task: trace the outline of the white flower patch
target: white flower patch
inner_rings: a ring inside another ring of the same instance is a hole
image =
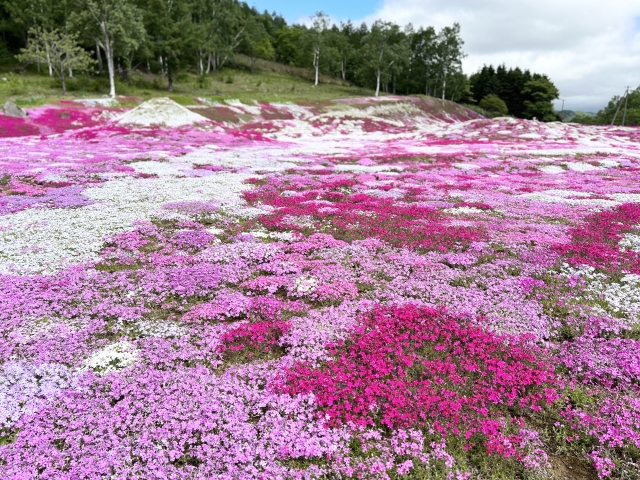
[[[621,279],[621,283],[613,282],[608,282],[605,274],[596,272],[594,267],[586,266],[578,268],[574,268],[564,264],[562,270],[562,274],[568,276],[578,275],[585,280],[587,291],[600,298],[605,299],[615,314],[623,314],[629,318],[632,323],[640,321],[640,276],[633,274],[627,274]],[[594,306],[594,313],[602,315],[608,315],[601,307]]]
[[[67,176],[62,174],[49,173],[39,179],[40,181],[45,182],[55,183],[58,182],[65,182],[69,180]]]
[[[296,277],[294,290],[300,294],[310,293],[316,289],[318,284],[318,280],[314,277],[310,276],[301,276],[297,278]]]
[[[539,170],[543,172],[543,173],[552,174],[557,174],[562,173],[566,170],[562,167],[557,165],[544,165],[546,166],[539,167]]]
[[[140,337],[169,338],[177,338],[182,337],[188,334],[188,330],[183,325],[165,320],[160,321],[142,320],[135,321],[131,327],[124,327],[128,330],[132,330]]]
[[[300,228],[314,228],[314,221],[313,217],[309,215],[297,216],[292,216],[288,215],[283,218],[283,222],[290,225],[296,226]]]
[[[616,201],[603,199],[590,199],[591,193],[566,190],[553,189],[548,191],[527,193],[518,196],[530,200],[551,203],[563,203],[571,205],[577,205],[590,206],[604,208],[614,207],[620,203]],[[579,197],[577,198],[570,198],[572,197]]]
[[[405,191],[401,189],[397,188],[393,188],[387,191],[378,189],[370,189],[365,191],[366,194],[374,197],[383,198],[390,198],[399,199],[405,197]]]
[[[549,195],[551,195],[562,198],[566,198],[577,197],[586,198],[592,196],[592,193],[588,192],[575,191],[571,190],[554,189],[543,192]]]
[[[615,168],[620,166],[620,163],[616,161],[612,160],[604,159],[606,160],[598,160],[598,164],[599,163],[605,168]]]
[[[477,169],[481,167],[479,166],[474,164],[464,163],[455,163],[452,165],[456,168],[463,170],[468,170]]]
[[[463,206],[461,207],[457,207],[445,209],[445,212],[455,215],[468,215],[481,214],[485,212],[481,209],[474,207]]]
[[[122,341],[107,346],[91,355],[84,363],[81,370],[92,370],[99,374],[103,375],[118,370],[123,369],[135,363],[138,356],[137,350],[128,341]]]
[[[619,243],[621,250],[630,250],[636,252],[640,252],[640,235],[636,234],[630,234],[626,233],[628,234],[624,234],[624,237]]]
[[[131,229],[135,220],[148,220],[155,216],[163,204],[171,202],[208,200],[215,199],[226,213],[247,216],[263,213],[260,209],[246,207],[240,193],[247,187],[242,182],[252,174],[248,173],[223,173],[203,178],[178,178],[173,176],[145,179],[127,177],[106,182],[100,186],[87,188],[83,194],[97,203],[74,209],[29,209],[0,217],[0,273],[53,273],[70,264],[97,259],[96,255],[102,246],[105,238]]]
[[[620,203],[640,203],[640,194],[624,193],[614,193],[607,196],[611,198]]]
[[[335,170],[339,171],[362,172],[376,172],[376,173],[392,171],[403,171],[403,167],[395,165],[373,165],[345,164],[340,164],[335,166]]]
[[[180,166],[173,163],[154,161],[142,161],[138,162],[133,162],[128,165],[138,173],[149,174],[154,174],[160,176],[184,176],[184,167],[181,168]]]
[[[599,167],[588,163],[582,162],[565,162],[565,164],[569,170],[571,170],[579,172],[583,172],[597,170],[602,170],[604,167]]]
[[[294,236],[293,232],[288,231],[280,232],[272,232],[264,230],[254,230],[249,232],[253,236],[257,238],[261,238],[270,239],[289,242],[293,240]]]

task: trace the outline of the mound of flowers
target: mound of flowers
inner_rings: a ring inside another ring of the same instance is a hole
[[[312,394],[329,425],[351,424],[362,427],[373,426],[393,429],[429,426],[442,435],[462,435],[466,440],[465,448],[471,448],[476,443],[483,445],[489,453],[496,453],[508,457],[522,455],[517,449],[518,435],[513,431],[524,424],[524,417],[556,401],[558,380],[548,359],[542,359],[543,351],[531,345],[526,338],[508,338],[487,332],[463,319],[450,316],[443,310],[407,305],[392,307],[379,306],[363,317],[349,339],[329,347],[331,359],[319,368],[300,364],[290,369],[281,381],[280,390],[292,394]]]

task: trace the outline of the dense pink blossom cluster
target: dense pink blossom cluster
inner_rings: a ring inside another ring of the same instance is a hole
[[[489,452],[509,456],[518,454],[515,443],[505,446],[502,423],[506,408],[540,410],[542,405],[553,403],[557,398],[554,388],[557,382],[551,365],[540,359],[540,351],[522,339],[500,337],[471,325],[464,319],[449,316],[444,311],[407,305],[402,307],[375,307],[370,313],[363,315],[349,340],[330,346],[329,351],[333,358],[320,368],[298,365],[288,371],[283,380],[282,391],[293,394],[313,393],[322,412],[329,420],[329,424],[350,423],[361,426],[381,425],[391,429],[431,425],[438,433],[461,435],[468,440],[479,437],[484,441]],[[518,423],[521,419],[514,417],[512,421]]]
[[[585,264],[607,269],[622,269],[636,274],[640,273],[640,253],[632,249],[625,249],[620,243],[624,237],[624,233],[640,232],[640,205],[634,204],[624,204],[611,210],[591,214],[585,220],[584,224],[571,229],[572,240],[570,244],[559,245],[558,249],[568,257],[568,261],[573,264]]]
[[[430,478],[552,478],[554,460],[586,462],[599,477],[634,478],[640,446],[640,232],[640,187],[640,129],[544,123],[504,118],[485,120],[461,107],[434,99],[387,98],[340,100],[337,104],[285,105],[199,102],[193,109],[211,120],[195,128],[142,127],[112,122],[116,109],[64,104],[31,109],[28,120],[0,119],[0,477],[12,479],[143,478],[203,479]]]
[[[395,246],[404,246],[445,251],[456,244],[465,244],[482,239],[482,232],[468,227],[451,225],[443,221],[442,214],[435,208],[414,203],[398,202],[390,198],[379,198],[363,193],[343,194],[340,189],[351,189],[359,183],[350,175],[341,177],[329,174],[318,181],[301,182],[294,186],[295,190],[290,190],[292,195],[283,196],[271,185],[244,194],[250,201],[263,203],[276,208],[275,212],[261,217],[259,221],[269,229],[290,229],[308,233],[317,231],[329,233],[336,238],[349,239],[379,238]],[[391,191],[390,187],[380,189],[381,193]]]

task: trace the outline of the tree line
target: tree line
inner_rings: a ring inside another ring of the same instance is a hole
[[[320,73],[336,76],[355,84],[387,93],[426,93],[452,99],[461,99],[469,88],[460,66],[464,54],[459,24],[436,31],[432,28],[415,29],[410,25],[403,28],[390,22],[377,21],[369,28],[365,23],[356,28],[350,21],[334,26],[321,11],[312,18],[311,25],[289,25],[279,14],[259,11],[238,0],[2,0],[0,12],[3,35],[22,62],[48,69],[50,75],[58,75],[62,81],[76,70],[94,67],[107,73],[110,81],[110,95],[115,95],[115,74],[121,72],[125,80],[135,68],[166,76],[168,90],[172,90],[176,74],[185,68],[205,75],[227,64],[237,52],[251,57],[251,66],[259,58],[314,70],[317,85]]]
[[[551,100],[559,94],[547,76],[489,66],[469,78],[462,72],[462,61],[466,56],[459,23],[442,28],[403,26],[383,21],[356,26],[350,21],[334,25],[322,11],[311,17],[309,25],[289,24],[277,13],[261,12],[239,0],[0,0],[0,29],[7,49],[24,64],[58,77],[64,87],[66,78],[81,70],[96,71],[109,77],[110,96],[116,96],[116,75],[127,81],[135,70],[162,75],[166,80],[166,88],[172,92],[177,73],[187,70],[204,77],[230,63],[236,53],[249,56],[252,71],[257,59],[272,60],[288,65],[311,69],[314,73],[314,84],[318,85],[322,74],[338,77],[355,85],[390,94],[423,94],[464,103],[475,103],[491,112],[550,121],[553,113]]]
[[[491,66],[484,66],[481,70],[470,77],[470,84],[475,100],[479,105],[487,110],[503,114],[510,114],[516,117],[530,119],[536,118],[542,121],[555,121],[561,119],[554,111],[552,101],[559,97],[559,92],[548,76],[516,68],[507,69],[503,64],[495,68]]]

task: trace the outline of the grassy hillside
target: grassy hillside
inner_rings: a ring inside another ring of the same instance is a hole
[[[297,102],[313,100],[320,101],[342,98],[373,95],[372,91],[352,86],[340,79],[326,76],[321,77],[321,84],[315,87],[310,79],[311,72],[305,69],[259,60],[252,74],[249,70],[249,59],[238,55],[233,66],[225,68],[204,77],[183,73],[177,76],[172,94],[168,94],[166,78],[156,75],[136,72],[129,82],[123,82],[121,78],[117,78],[117,94],[121,96],[145,100],[156,96],[169,96],[181,104],[193,104],[196,97],[204,97],[215,100],[233,99],[276,102],[291,101]],[[25,106],[42,104],[61,99],[98,98],[107,95],[109,90],[107,77],[103,76],[93,76],[81,75],[67,81],[68,94],[63,96],[59,81],[43,73],[28,72],[19,74],[13,73],[2,74],[0,78],[0,101],[12,100]]]

